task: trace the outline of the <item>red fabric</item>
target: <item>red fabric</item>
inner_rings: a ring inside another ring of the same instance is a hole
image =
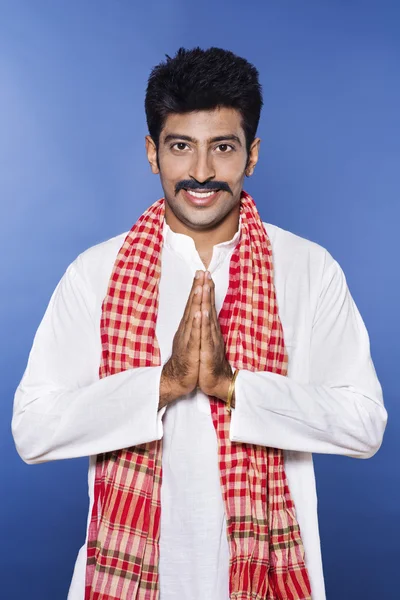
[[[211,412],[217,438],[221,488],[225,507],[230,554],[229,589],[230,600],[311,600],[310,584],[304,561],[304,550],[284,470],[283,454],[281,450],[229,441],[230,416],[223,402],[210,396]],[[89,529],[85,600],[159,600],[158,560],[159,552],[162,444],[161,440],[99,455],[96,464],[94,504]],[[158,286],[161,269],[162,232],[165,211],[163,198],[152,205],[139,219],[127,236],[118,254],[102,309],[101,327],[102,355],[99,374],[104,377],[132,368],[160,365],[160,354],[155,332],[158,304]],[[241,194],[241,236],[231,258],[228,290],[219,318],[228,360],[233,368],[287,374],[287,357],[274,287],[271,245],[253,200],[245,191]]]

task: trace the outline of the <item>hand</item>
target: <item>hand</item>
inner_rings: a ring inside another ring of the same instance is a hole
[[[205,394],[217,397],[226,401],[229,387],[232,377],[232,370],[230,365],[226,358],[224,340],[221,331],[215,306],[215,286],[210,274],[206,271],[205,275],[201,301],[201,321],[200,354],[199,380],[198,385]]]
[[[165,364],[162,371],[160,383],[160,396],[159,409],[176,399],[191,392],[197,385],[199,376],[200,356],[201,307],[202,297],[202,287],[204,280],[204,271],[197,271],[198,278],[194,278],[192,287],[183,316],[173,340],[172,353],[170,358]]]

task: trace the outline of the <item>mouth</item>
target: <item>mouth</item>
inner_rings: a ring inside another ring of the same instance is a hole
[[[221,192],[223,190],[210,190],[202,191],[181,189],[185,197],[189,202],[197,206],[207,206],[213,202]]]

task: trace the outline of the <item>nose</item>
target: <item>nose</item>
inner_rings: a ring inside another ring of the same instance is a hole
[[[194,179],[200,183],[204,183],[215,178],[215,170],[212,158],[207,151],[199,150],[194,156],[193,161],[191,165],[189,173],[190,177]]]

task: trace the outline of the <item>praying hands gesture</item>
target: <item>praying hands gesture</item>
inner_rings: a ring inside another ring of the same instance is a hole
[[[197,271],[181,322],[174,337],[171,358],[164,364],[160,384],[160,398],[159,409],[180,397],[189,393],[198,387],[207,395],[214,396],[226,401],[229,386],[232,378],[232,371],[230,365],[225,356],[225,346],[219,324],[215,306],[215,290],[214,283],[209,272]]]

